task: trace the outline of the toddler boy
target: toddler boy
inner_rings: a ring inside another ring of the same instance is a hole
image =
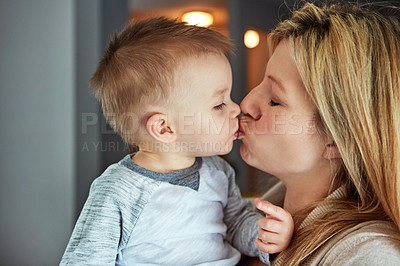
[[[231,69],[227,58],[232,49],[230,41],[221,34],[206,28],[191,26],[164,18],[157,18],[130,24],[113,38],[90,83],[102,105],[103,113],[112,127],[128,143],[138,146],[138,152],[128,155],[119,162],[108,167],[104,173],[93,182],[89,196],[78,220],[62,260],[60,264],[127,265],[156,264],[161,265],[234,265],[239,262],[241,253],[251,256],[259,256],[263,262],[268,263],[268,254],[260,252],[256,244],[258,228],[257,221],[264,217],[253,211],[250,204],[242,198],[235,181],[233,169],[218,156],[231,152],[233,141],[237,138],[239,106],[230,99],[232,82]],[[274,217],[283,227],[292,226],[291,216],[286,213],[281,217]],[[292,235],[282,234],[279,230],[271,232],[285,240],[280,250],[285,249]]]

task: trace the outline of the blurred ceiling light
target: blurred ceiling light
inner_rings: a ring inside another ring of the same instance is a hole
[[[254,48],[258,46],[260,39],[258,32],[254,30],[248,30],[245,32],[244,39],[244,43],[247,48]]]
[[[185,22],[190,25],[195,25],[203,27],[207,27],[213,24],[213,17],[210,13],[198,11],[191,11],[193,12],[188,12],[182,15],[182,21]]]

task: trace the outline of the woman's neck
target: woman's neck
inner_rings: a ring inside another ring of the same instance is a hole
[[[166,173],[175,171],[187,168],[193,165],[195,161],[195,157],[183,155],[179,153],[158,153],[140,150],[132,157],[132,161],[133,161],[140,166],[146,169],[156,172],[162,173]]]
[[[331,188],[331,179],[329,175],[322,175],[311,177],[310,176],[301,178],[298,177],[294,178],[295,177],[281,179],[286,187],[286,191],[283,208],[293,215],[306,218],[305,217],[313,206],[320,201],[327,197],[329,192]]]

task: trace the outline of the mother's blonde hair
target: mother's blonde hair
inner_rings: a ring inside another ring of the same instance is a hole
[[[307,3],[300,9],[294,12],[291,18],[279,24],[270,35],[272,50],[276,47],[280,41],[286,39],[290,41],[295,61],[307,91],[317,107],[321,125],[324,131],[333,138],[342,156],[342,170],[336,181],[340,184],[348,184],[350,188],[348,199],[338,200],[332,203],[329,212],[309,226],[297,231],[291,245],[286,252],[292,253],[283,265],[296,265],[304,263],[317,249],[335,235],[363,221],[376,220],[392,220],[400,230],[400,70],[400,24],[395,16],[383,15],[369,7],[362,8],[352,5],[333,4],[320,7]]]

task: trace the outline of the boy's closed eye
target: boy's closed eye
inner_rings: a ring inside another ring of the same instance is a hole
[[[213,109],[218,110],[220,110],[227,104],[223,103],[222,103],[213,107],[215,108]]]

